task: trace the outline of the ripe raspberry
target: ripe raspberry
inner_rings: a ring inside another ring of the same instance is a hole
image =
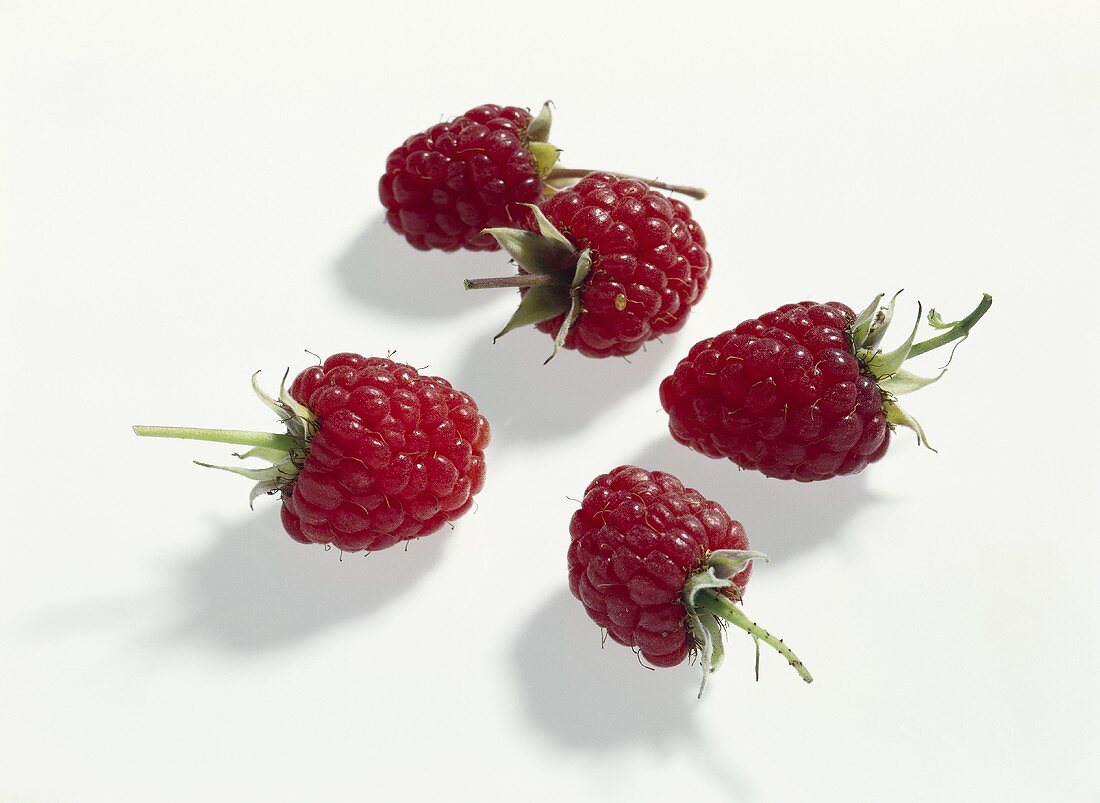
[[[331,544],[345,551],[376,550],[437,531],[444,523],[462,517],[485,482],[484,452],[491,430],[472,399],[439,377],[423,376],[409,366],[386,359],[342,352],[298,374],[288,393],[283,384],[278,399],[268,397],[253,384],[259,397],[287,424],[287,434],[135,426],[136,434],[223,442],[255,447],[240,458],[257,457],[273,464],[264,470],[214,466],[258,480],[252,495],[282,494],[282,522],[287,532],[298,542]]]
[[[701,652],[705,679],[721,663],[723,652],[720,622],[729,622],[778,649],[808,683],[813,679],[795,655],[780,641],[750,621],[735,603],[740,601],[751,572],[751,560],[765,557],[762,553],[748,551],[749,542],[740,523],[733,521],[720,505],[705,498],[665,472],[652,472],[632,466],[621,466],[592,480],[570,524],[571,543],[567,554],[570,589],[592,619],[616,642],[635,649],[650,663],[661,668],[677,665],[695,651]]]
[[[410,137],[388,157],[385,172],[379,182],[379,195],[387,211],[387,223],[418,250],[497,250],[495,239],[482,233],[483,228],[510,224],[516,204],[537,202],[542,192],[542,176],[536,156],[529,150],[532,115],[525,109],[487,104],[472,109],[449,122],[441,123]]]
[[[670,417],[669,428],[675,440],[713,458],[727,458],[744,468],[756,469],[771,477],[809,481],[856,473],[886,454],[896,424],[915,429],[919,443],[928,444],[920,425],[897,405],[897,397],[936,381],[913,375],[901,367],[905,360],[966,336],[993,302],[987,294],[972,313],[960,321],[945,324],[933,310],[927,319],[941,334],[914,345],[917,326],[900,348],[884,355],[878,347],[892,316],[893,303],[879,309],[880,296],[857,317],[849,307],[837,302],[788,304],[695,345],[660,387],[661,404]]]
[[[499,336],[519,326],[533,323],[537,329],[555,337],[555,354],[559,347],[574,349],[589,357],[625,356],[634,353],[648,341],[679,330],[706,288],[712,266],[704,234],[685,203],[654,192],[644,182],[593,171],[573,187],[545,199],[526,222],[529,231],[506,229],[489,230],[520,265],[520,275],[508,279],[468,280],[467,288],[519,286],[523,296],[519,309]]]

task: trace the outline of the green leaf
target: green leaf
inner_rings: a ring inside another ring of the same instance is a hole
[[[547,100],[543,105],[539,112],[532,120],[525,133],[526,138],[529,143],[543,143],[547,142],[549,137],[552,121],[551,101]]]
[[[537,233],[514,228],[487,228],[482,232],[493,236],[505,251],[528,273],[558,277],[569,270],[576,258],[574,248],[564,238],[560,240]]]
[[[506,325],[494,338],[494,342],[507,333],[517,328],[549,320],[567,311],[570,307],[570,295],[563,287],[550,285],[530,288],[523,297],[518,307]]]
[[[936,451],[929,443],[922,427],[918,421],[910,415],[894,401],[887,401],[884,405],[887,421],[896,426],[902,426],[910,429],[917,434],[918,445],[922,445],[934,452]]]
[[[531,141],[526,147],[530,151],[536,162],[538,174],[540,178],[544,178],[549,174],[556,164],[561,154],[561,150],[551,144],[544,142],[537,142]]]
[[[900,368],[895,373],[883,379],[878,382],[879,387],[895,396],[899,396],[916,391],[933,383],[940,379],[946,371],[942,371],[934,377],[922,377]]]

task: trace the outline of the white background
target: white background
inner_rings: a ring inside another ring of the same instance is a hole
[[[1100,200],[1100,7],[1090,2],[481,3],[39,3],[0,3],[0,208],[5,446],[0,573],[0,800],[668,800],[690,795],[746,801],[1100,800],[1097,490],[1096,305]],[[713,285],[683,332],[626,363],[563,355],[543,369],[547,337],[526,331],[489,345],[515,296],[463,294],[460,278],[508,271],[501,255],[416,253],[384,227],[375,187],[387,153],[408,135],[484,101],[535,107],[548,97],[558,104],[553,140],[570,166],[607,167],[707,185],[712,197],[693,205],[714,253]],[[487,489],[454,531],[366,558],[297,545],[280,531],[275,499],[246,505],[247,481],[192,466],[189,459],[224,459],[229,447],[136,439],[131,423],[271,427],[247,380],[311,364],[305,350],[387,353],[446,376],[474,396],[494,425]],[[684,450],[668,440],[655,389],[693,342],[788,301],[837,298],[855,306],[903,286],[909,317],[919,299],[961,316],[988,290],[997,301],[940,383],[910,399],[939,455],[901,434],[886,459],[859,476],[809,486],[768,480]],[[725,505],[774,561],[756,570],[745,608],[795,646],[817,678],[807,687],[770,652],[754,684],[751,640],[733,637],[727,664],[698,703],[696,666],[646,672],[627,649],[607,645],[566,589],[567,520],[592,476],[625,462],[670,470]]]

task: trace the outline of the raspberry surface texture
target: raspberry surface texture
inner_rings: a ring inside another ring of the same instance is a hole
[[[295,481],[283,490],[282,521],[288,533],[299,542],[331,544],[345,551],[382,549],[403,540],[431,534],[466,512],[485,481],[484,451],[490,439],[490,427],[470,396],[453,388],[445,379],[422,375],[412,367],[381,358],[342,352],[297,375],[289,394],[317,417],[317,428]]]
[[[580,296],[581,312],[568,331],[561,345],[591,357],[625,356],[636,352],[648,341],[681,329],[691,308],[701,299],[710,277],[711,263],[704,233],[684,202],[660,194],[639,180],[619,178],[609,173],[593,172],[572,187],[554,194],[539,205],[546,218],[580,251],[590,249],[592,265]],[[539,330],[556,337],[566,322],[566,313],[535,323]],[[533,222],[527,217],[526,225],[534,230]]]
[[[682,596],[691,575],[705,569],[708,556],[718,550],[747,550],[749,541],[741,524],[731,519],[724,509],[666,473],[622,465],[592,481],[570,523],[571,541],[567,557],[570,589],[592,619],[616,642],[636,649],[652,666],[667,667],[681,663],[698,644],[690,628]],[[729,600],[739,600],[751,572],[751,562],[731,577],[724,592]]]
[[[725,457],[745,468],[756,469],[771,477],[809,481],[858,472],[887,452],[891,435],[884,408],[884,396],[876,381],[855,355],[850,327],[856,316],[848,306],[837,302],[825,303],[805,302],[787,305],[742,323],[734,329],[697,343],[660,386],[661,403],[670,416],[669,429],[675,440],[711,457]]]
[[[535,158],[525,145],[526,131],[533,117],[525,108],[487,104],[472,109],[449,122],[440,123],[410,137],[388,156],[385,172],[379,182],[379,194],[389,225],[417,249],[490,251],[499,247],[492,237],[481,233],[483,228],[512,225],[524,210],[517,204],[536,203],[542,195],[542,181]]]

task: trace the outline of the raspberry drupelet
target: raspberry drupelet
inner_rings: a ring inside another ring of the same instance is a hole
[[[660,194],[641,181],[593,171],[571,188],[559,191],[531,210],[523,230],[503,228],[489,230],[518,263],[520,275],[499,279],[466,280],[467,288],[519,287],[523,298],[516,313],[498,337],[518,326],[530,324],[555,339],[554,353],[559,348],[574,349],[589,357],[629,356],[648,342],[681,329],[691,308],[701,299],[710,277],[711,261],[703,231],[684,202]]]
[[[260,458],[272,464],[267,468],[220,467],[258,481],[252,496],[279,493],[282,497],[282,523],[290,536],[301,543],[331,544],[344,551],[376,550],[432,533],[466,513],[485,482],[484,450],[490,440],[490,427],[472,399],[442,378],[422,375],[410,366],[384,359],[343,352],[299,373],[288,391],[282,386],[277,400],[266,395],[253,383],[260,398],[280,416],[287,428],[286,434],[156,427],[135,427],[136,434],[222,442],[254,447],[239,458]]]
[[[667,473],[622,465],[592,481],[570,523],[571,540],[567,559],[570,589],[589,615],[615,642],[636,649],[644,660],[657,667],[674,667],[694,653],[700,653],[705,677],[720,665],[723,653],[721,623],[732,623],[778,650],[808,683],[812,678],[799,659],[778,639],[749,620],[738,606],[751,573],[751,560],[766,556],[749,550],[749,541],[741,524],[731,519],[725,510]]]
[[[897,350],[884,354],[878,347],[892,317],[893,303],[880,308],[881,295],[858,316],[846,305],[838,302],[789,304],[738,325],[735,329],[697,343],[660,386],[661,404],[669,416],[669,431],[675,440],[713,458],[727,458],[743,468],[755,469],[771,477],[809,481],[856,473],[882,457],[890,446],[893,427],[900,425],[915,429],[920,443],[928,444],[921,426],[899,406],[896,397],[921,388],[940,377],[922,378],[901,368],[905,360],[966,336],[993,302],[987,294],[970,316],[952,323],[944,323],[933,309],[928,322],[941,333],[921,343],[914,343],[917,327]]]

